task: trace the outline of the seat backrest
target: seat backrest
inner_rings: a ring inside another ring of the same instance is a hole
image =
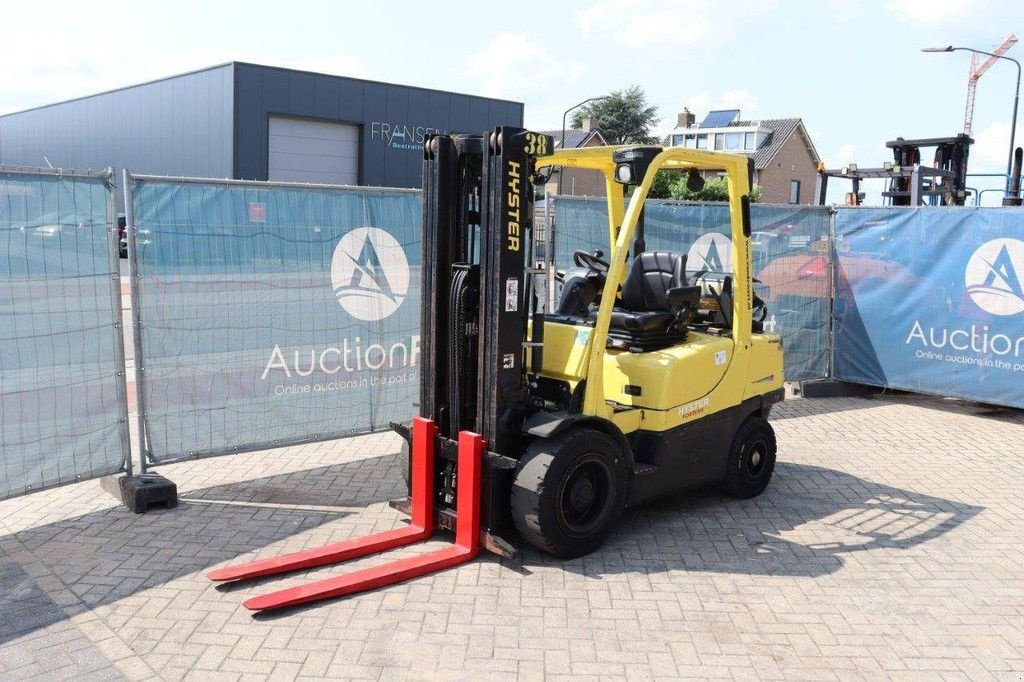
[[[667,299],[667,290],[686,285],[685,271],[686,255],[667,251],[641,252],[632,261],[628,275],[622,285],[622,307],[633,312],[663,311],[671,312]]]

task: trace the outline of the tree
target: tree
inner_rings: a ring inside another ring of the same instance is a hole
[[[684,177],[672,185],[670,192],[673,199],[692,201],[728,201],[728,187],[726,178],[715,178],[707,180],[701,190],[693,191],[686,186],[686,178]]]
[[[649,191],[648,198],[655,199],[672,199],[672,187],[681,178],[685,178],[684,174],[678,170],[660,170],[656,174]]]
[[[669,191],[671,199],[691,201],[728,201],[729,197],[727,180],[723,177],[707,180],[701,190],[695,192],[686,187],[686,177],[682,176],[671,184]],[[763,197],[763,189],[755,184],[750,193],[750,200],[755,203]]]
[[[588,118],[594,120],[594,126],[602,135],[609,144],[650,144],[657,141],[651,134],[652,127],[659,121],[657,107],[648,103],[646,95],[639,86],[633,86],[627,89],[612,92],[608,99],[592,102],[578,110],[572,118],[572,128],[581,129],[583,119]]]

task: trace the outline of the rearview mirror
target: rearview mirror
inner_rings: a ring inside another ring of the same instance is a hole
[[[687,189],[693,192],[699,192],[705,187],[705,180],[697,169],[691,168],[688,173],[686,184]]]

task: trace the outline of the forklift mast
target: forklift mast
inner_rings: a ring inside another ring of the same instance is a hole
[[[485,135],[435,135],[425,144],[423,173],[424,185],[420,415],[437,422],[442,437],[453,439],[464,429],[481,434],[490,452],[503,453],[519,442],[523,417],[533,410],[524,358],[537,339],[527,341],[527,324],[533,309],[532,275],[534,158],[551,153],[551,138],[511,127],[501,127]]]
[[[942,205],[963,205],[966,197],[966,178],[969,149],[973,141],[968,135],[962,133],[952,137],[945,137],[908,140],[900,137],[885,144],[893,151],[894,162],[896,167],[912,168],[921,164],[921,148],[935,147],[933,168],[937,171],[931,186],[923,191],[913,188],[914,178],[905,176],[892,178],[889,190],[882,195],[889,198],[893,206],[908,206],[915,205],[914,197],[919,193],[932,197]]]

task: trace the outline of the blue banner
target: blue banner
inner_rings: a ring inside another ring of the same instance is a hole
[[[413,415],[418,386],[421,204],[418,193],[400,190],[307,188],[242,183],[228,184],[135,179],[133,193],[134,221],[137,227],[138,292],[142,350],[142,385],[149,460],[163,462],[342,436],[385,428],[390,421],[406,421]]]
[[[129,457],[129,447],[120,320],[120,283],[114,238],[110,232],[113,206],[109,178],[98,174],[82,175],[52,171],[0,171],[0,499],[121,471]]]
[[[766,302],[769,311],[764,329],[779,333],[784,339],[785,377],[790,381],[823,377],[828,373],[831,255],[829,236],[830,209],[821,207],[764,205],[754,204],[751,208],[753,261],[756,291]],[[666,250],[687,253],[687,269],[690,275],[705,269],[715,272],[731,272],[731,227],[727,204],[702,204],[648,200],[645,207],[646,250]],[[560,196],[553,200],[556,263],[561,267],[571,266],[573,250],[609,252],[606,204],[604,200]]]
[[[837,379],[1024,408],[1024,209],[1005,208],[975,209],[930,207],[921,209],[840,209],[837,214],[835,247],[836,277],[834,373]]]

